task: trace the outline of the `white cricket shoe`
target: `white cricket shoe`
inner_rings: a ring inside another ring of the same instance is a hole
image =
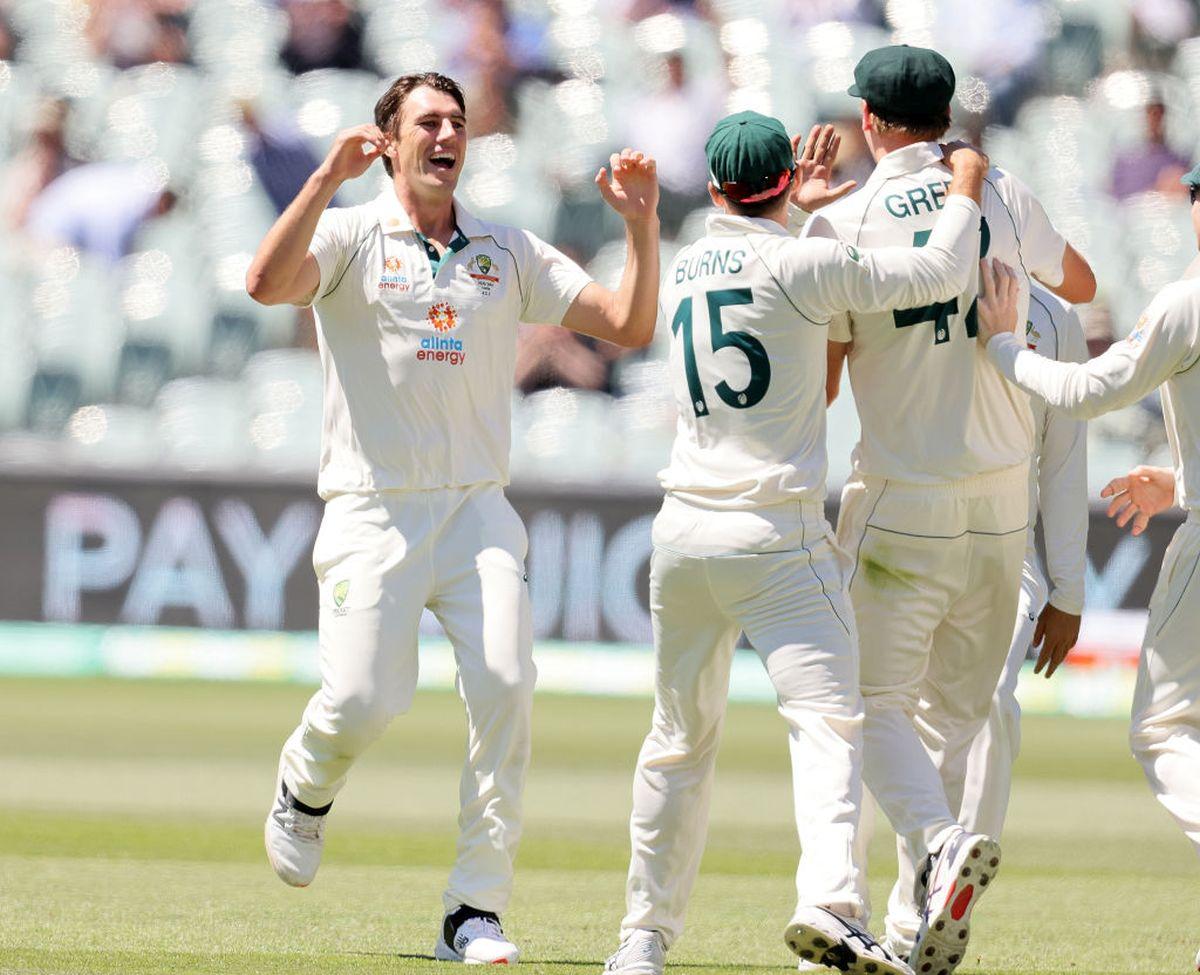
[[[943,844],[936,856],[929,877],[920,925],[908,964],[917,975],[951,975],[965,957],[971,914],[978,900],[997,873],[1001,857],[1000,844],[988,837],[958,829]]]
[[[519,950],[504,934],[498,915],[463,905],[445,916],[440,936],[434,950],[434,959],[469,964],[492,964],[515,965],[519,959]]]
[[[266,820],[264,834],[266,851],[270,864],[279,878],[291,886],[306,887],[311,883],[317,871],[323,850],[325,821],[329,806],[319,810],[306,806],[290,794],[280,778],[276,802]]]
[[[657,931],[639,929],[633,931],[624,939],[616,952],[607,959],[603,971],[612,975],[662,975],[664,969],[666,949],[661,934]]]
[[[801,959],[798,967],[807,962],[814,968],[834,969],[853,975],[912,975],[911,968],[876,941],[866,928],[854,919],[842,916],[823,907],[801,907],[785,930],[784,939],[787,945]]]
[[[1195,961],[1195,966],[1197,971],[1200,972],[1200,950],[1198,950]]]

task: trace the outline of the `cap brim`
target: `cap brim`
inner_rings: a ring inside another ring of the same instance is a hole
[[[863,97],[856,83],[852,83],[852,84],[847,90],[847,94],[854,97]]]

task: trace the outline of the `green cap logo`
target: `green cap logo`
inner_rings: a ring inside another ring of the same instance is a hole
[[[342,606],[348,594],[350,584],[349,580],[341,580],[335,586],[333,592],[335,606],[339,608]]]

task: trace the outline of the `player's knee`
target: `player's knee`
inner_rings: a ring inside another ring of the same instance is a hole
[[[395,709],[379,695],[371,692],[364,692],[339,697],[331,701],[329,707],[331,727],[338,741],[340,751],[347,754],[357,754],[382,734],[395,713]]]
[[[472,689],[470,702],[473,709],[480,708],[503,713],[516,713],[531,706],[536,676],[536,670],[531,662],[493,671],[485,679],[477,682],[478,686]]]

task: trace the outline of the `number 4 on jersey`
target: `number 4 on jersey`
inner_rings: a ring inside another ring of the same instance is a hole
[[[934,322],[934,344],[942,344],[950,340],[950,317],[958,313],[959,307],[957,298],[953,298],[946,302],[936,303],[911,309],[893,311],[895,328],[903,328],[927,322]],[[965,317],[966,334],[970,338],[976,337],[978,329],[977,318],[977,299],[972,302]],[[990,232],[985,218],[981,218],[980,232],[981,236],[980,258],[986,257],[990,244]],[[924,246],[932,232],[927,230],[914,233],[913,246],[918,247]]]
[[[770,381],[770,365],[767,353],[761,342],[747,333],[739,331],[725,332],[720,321],[723,307],[753,303],[752,291],[748,288],[711,290],[705,293],[710,330],[711,344],[714,354],[722,348],[731,347],[739,349],[747,358],[750,368],[750,380],[743,390],[735,390],[723,379],[714,387],[721,400],[734,409],[747,409],[761,401],[766,394]],[[689,395],[695,415],[699,417],[708,416],[710,412],[698,370],[693,334],[693,300],[691,296],[681,300],[672,320],[672,335],[682,334],[682,350]]]

